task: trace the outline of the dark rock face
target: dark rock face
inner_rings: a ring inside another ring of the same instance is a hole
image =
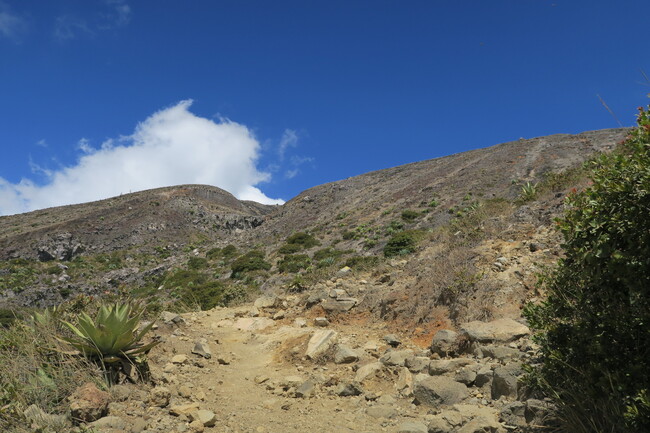
[[[45,237],[41,241],[37,249],[38,260],[43,262],[55,260],[62,261],[69,261],[83,252],[84,248],[82,244],[74,239],[72,233],[64,232]]]

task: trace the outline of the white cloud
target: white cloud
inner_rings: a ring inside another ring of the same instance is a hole
[[[56,18],[54,28],[54,34],[56,38],[62,41],[73,39],[83,34],[90,35],[95,35],[100,32],[126,26],[131,20],[132,10],[125,0],[102,0],[103,7],[96,13],[82,17],[76,15],[68,14],[61,15]]]
[[[296,131],[289,129],[285,129],[280,141],[278,149],[278,153],[280,160],[283,160],[286,152],[288,148],[292,147],[296,147],[298,143],[298,136]]]
[[[47,147],[48,145],[47,141],[44,139],[42,139],[36,142],[36,144],[37,146],[42,147]]]
[[[87,153],[81,156],[76,165],[50,171],[39,168],[39,172],[47,175],[47,182],[41,186],[29,179],[23,179],[16,185],[0,178],[0,214],[10,214],[48,207],[96,200],[134,191],[181,184],[207,184],[217,186],[230,192],[240,199],[270,204],[282,204],[282,200],[268,198],[256,185],[270,179],[270,174],[259,171],[256,167],[260,146],[253,134],[246,126],[227,120],[215,121],[192,114],[189,110],[192,101],[188,100],[155,113],[138,125],[132,135],[104,142],[99,149],[93,149],[87,141],[82,139],[78,145]]]
[[[90,154],[94,152],[96,150],[90,145],[90,141],[86,138],[83,138],[78,141],[77,146],[79,150],[86,154]]]
[[[0,1],[0,36],[15,40],[17,41],[26,29],[26,23],[24,19],[12,13],[9,8],[5,3]]]

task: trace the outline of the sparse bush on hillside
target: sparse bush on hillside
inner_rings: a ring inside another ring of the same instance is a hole
[[[402,211],[401,216],[402,220],[409,223],[414,221],[420,217],[421,215],[419,212],[407,209],[407,210]]]
[[[0,328],[0,431],[37,431],[25,428],[28,424],[24,418],[23,412],[29,405],[34,404],[48,413],[64,413],[70,410],[66,399],[78,386],[91,381],[102,381],[97,374],[97,368],[84,358],[69,354],[69,345],[61,340],[57,317],[56,323],[48,321],[36,323],[17,320],[8,328]],[[77,301],[68,304],[68,309],[75,310]],[[60,430],[41,430],[45,431],[62,431]]]
[[[650,112],[640,108],[637,129],[618,151],[610,155],[603,155],[594,162],[593,185],[581,192],[572,194],[568,199],[569,209],[558,223],[564,239],[565,258],[559,261],[557,268],[543,280],[548,293],[548,299],[540,305],[528,305],[525,316],[538,332],[536,338],[541,347],[541,365],[534,370],[529,378],[557,402],[565,429],[572,432],[633,432],[650,431],[650,374],[650,178]]]
[[[413,253],[416,249],[418,242],[422,238],[423,232],[419,230],[405,230],[407,231],[402,231],[395,234],[389,239],[383,251],[386,257],[391,257],[399,255],[405,255]]]
[[[373,268],[379,264],[379,258],[375,256],[353,256],[346,260],[345,266],[349,267],[353,269],[362,270],[367,270]]]

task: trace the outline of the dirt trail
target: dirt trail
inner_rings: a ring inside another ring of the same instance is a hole
[[[351,366],[341,366],[330,363],[320,365],[302,357],[308,339],[315,328],[291,326],[265,318],[237,317],[243,310],[217,309],[211,311],[184,315],[185,324],[178,327],[160,327],[159,332],[165,341],[151,355],[151,366],[155,377],[172,392],[170,407],[197,402],[201,408],[213,411],[217,417],[217,425],[205,431],[273,433],[306,432],[368,432],[385,431],[398,422],[423,415],[408,400],[389,395],[394,392],[392,383],[378,381],[374,387],[378,392],[371,398],[380,397],[379,402],[367,401],[364,396],[340,397],[334,391],[340,383],[353,380],[355,373]],[[183,431],[183,424],[187,425],[186,418],[170,416],[168,408],[160,408],[151,418],[160,417],[154,424],[162,428],[173,427],[178,431]],[[213,355],[208,360],[192,353],[195,342],[204,337]],[[296,397],[295,388],[309,379],[314,383],[313,393],[307,398]],[[381,416],[381,402],[389,405],[391,419]],[[172,358],[178,354],[188,356],[184,363],[172,364]],[[365,412],[370,405],[380,406],[372,417]],[[349,340],[350,335],[340,336]]]

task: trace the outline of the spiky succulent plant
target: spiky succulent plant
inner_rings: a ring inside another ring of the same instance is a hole
[[[98,359],[102,363],[114,363],[120,361],[129,361],[138,356],[146,353],[160,342],[156,341],[145,344],[140,341],[151,328],[154,323],[150,323],[140,330],[137,330],[143,311],[138,305],[129,302],[121,304],[105,305],[101,306],[94,321],[87,313],[81,312],[77,321],[77,326],[65,321],[62,322],[74,333],[74,337],[64,339],[87,357]]]

